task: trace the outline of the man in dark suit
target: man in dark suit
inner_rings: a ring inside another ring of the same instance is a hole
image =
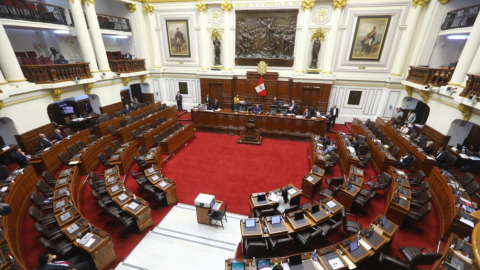
[[[295,115],[297,114],[298,107],[296,103],[295,104],[295,99],[294,101],[293,99],[291,104],[289,104],[289,108],[288,112],[292,114],[296,114]]]
[[[253,109],[253,112],[259,114],[262,112],[262,111],[259,105],[257,104],[256,104]]]
[[[440,147],[436,155],[435,154],[435,159],[437,162],[437,166],[440,168],[442,168],[446,163],[448,157],[448,153],[446,151],[444,146]]]
[[[52,144],[46,137],[42,132],[40,135],[39,133],[40,140],[38,142],[41,144],[43,148],[47,148],[52,146]]]
[[[220,104],[218,100],[216,98],[215,100],[212,107],[213,107],[213,110],[217,110],[220,109]]]
[[[55,129],[53,136],[52,134],[52,138],[55,142],[59,142],[63,140],[65,138],[61,135],[61,131],[59,129]]]
[[[424,132],[422,132],[418,137],[413,140],[418,144],[418,146],[422,147],[423,144],[427,141],[428,141],[428,138],[426,137]]]
[[[130,52],[131,51],[126,51],[128,52],[124,55],[124,59],[127,60],[132,60],[132,56]]]
[[[279,104],[279,103],[276,97],[275,96],[272,104],[273,105],[274,105],[278,106]]]
[[[407,150],[406,153],[406,155],[399,159],[397,159],[395,166],[398,167],[403,168],[407,168],[410,166],[414,159],[412,152],[409,150]]]
[[[207,110],[211,110],[211,108],[212,102],[210,97],[209,96],[208,94],[205,99],[205,102],[204,102],[207,106]]]
[[[331,123],[331,127],[334,127],[335,123],[337,117],[338,119],[339,112],[339,108],[338,110],[336,103],[330,110],[331,119],[332,125]]]
[[[124,115],[125,114],[131,113],[131,109],[130,109],[129,105],[125,105],[124,111]]]
[[[36,268],[39,270],[90,270],[90,265],[88,261],[81,261],[81,256],[76,256],[68,260],[64,261],[59,260],[55,260],[57,256],[47,252],[39,255],[38,260],[39,266]]]
[[[306,118],[311,118],[311,115],[309,110],[307,109],[305,109],[304,113],[301,115]]]
[[[175,98],[177,102],[177,108],[180,112],[181,111],[183,110],[182,103],[182,96],[178,90],[177,93],[177,94]]]
[[[357,138],[358,137],[353,137],[352,139],[352,143],[351,141],[350,146],[354,148],[355,149],[355,153],[359,154],[358,153],[358,148],[360,144],[360,143]]]
[[[93,112],[93,108],[91,106],[90,102],[86,102],[84,106],[84,110],[87,114],[91,114]]]
[[[19,166],[23,168],[24,167],[28,166],[28,163],[30,159],[29,157],[31,156],[25,155],[25,153],[20,149],[22,148],[19,148],[15,151],[14,158]]]
[[[431,155],[433,152],[433,142],[431,141],[427,141],[426,145],[422,148],[423,152],[428,155]]]
[[[323,140],[323,146],[325,147],[329,146],[331,142],[330,139],[329,135],[326,135],[325,140]]]

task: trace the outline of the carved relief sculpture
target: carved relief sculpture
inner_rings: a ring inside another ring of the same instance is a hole
[[[287,10],[263,11],[244,10],[242,11],[236,11],[236,16],[235,65],[254,65],[262,60],[268,60],[269,64],[273,66],[293,66],[295,38],[298,10]]]

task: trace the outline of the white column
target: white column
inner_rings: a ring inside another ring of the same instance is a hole
[[[308,30],[310,14],[311,12],[311,8],[303,8],[302,28],[299,41],[298,43],[299,47],[297,48],[297,52],[295,58],[295,72],[298,73],[304,73],[305,67],[305,59],[307,51]]]
[[[136,12],[132,13],[131,20],[130,19],[136,55],[136,59],[145,59],[145,64],[148,71],[152,68],[152,60],[150,57],[149,45],[148,38],[149,32],[148,28],[146,24],[147,18],[146,20],[145,16],[150,16],[145,10],[145,5],[140,9],[139,7]],[[147,7],[151,7],[148,5],[147,3]],[[147,42],[144,41],[147,40]]]
[[[211,62],[210,55],[209,37],[208,34],[206,26],[207,22],[206,17],[206,11],[199,11],[199,15],[200,31],[202,48],[201,59],[201,66],[202,70],[209,70]]]
[[[3,85],[8,83],[4,78],[3,74],[0,69],[0,85]]]
[[[337,40],[338,30],[340,22],[341,17],[342,9],[336,8],[333,12],[331,16],[331,28],[326,37],[326,46],[324,56],[323,65],[322,69],[324,74],[331,74],[333,70],[334,53],[337,45]]]
[[[0,83],[5,80],[11,83],[22,82],[26,81],[17,59],[16,58],[14,51],[3,25],[0,20],[0,68],[3,72],[5,77],[0,77]]]
[[[400,41],[401,46],[399,46],[396,54],[391,72],[391,75],[396,76],[403,76],[404,67],[408,52],[412,46],[412,41],[417,25],[418,20],[421,13],[422,6],[419,5],[415,7],[411,7],[406,21],[408,24],[407,28],[402,34]]]
[[[160,48],[158,31],[156,30],[157,26],[156,21],[156,17],[155,12],[154,14],[150,14],[147,16],[149,21],[149,25],[151,40],[153,48],[153,62],[154,60],[153,68],[156,69],[162,68],[161,59],[160,52],[161,54]],[[138,11],[136,12],[140,12],[142,11]]]
[[[81,4],[81,1],[77,0],[68,0],[69,5],[77,34],[77,39],[79,43],[85,62],[89,62],[90,72],[98,72],[98,68],[94,51],[86,23]]]
[[[84,8],[93,44],[95,51],[96,58],[98,62],[99,72],[106,72],[111,71],[106,53],[106,51],[99,25],[95,8],[95,4],[92,4],[88,1],[84,1]]]
[[[480,74],[480,46],[477,51],[470,67],[468,70],[467,74]],[[465,78],[461,87],[465,88],[466,87],[466,83],[468,79],[468,76],[465,76]]]
[[[468,39],[466,43],[456,66],[455,70],[449,83],[447,84],[452,85],[459,86],[463,83],[467,73],[470,71],[471,65],[475,68],[477,68],[479,64],[474,62],[474,57],[478,60],[476,57],[477,52],[480,45],[480,19],[475,21],[473,26]]]
[[[224,10],[223,23],[224,21],[224,36],[222,40],[223,42],[223,60],[224,66],[225,71],[231,71],[233,67],[232,60],[234,56],[232,52],[232,46],[231,41],[232,43],[231,32],[231,19],[230,17],[231,13],[231,9],[229,10]]]

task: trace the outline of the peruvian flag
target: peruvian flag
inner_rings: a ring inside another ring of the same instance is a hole
[[[261,77],[256,87],[255,86],[255,90],[256,90],[258,95],[261,97],[265,96],[266,95],[266,91],[263,80],[263,77]]]

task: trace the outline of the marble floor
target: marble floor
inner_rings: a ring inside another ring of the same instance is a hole
[[[191,205],[182,204],[178,203],[167,215],[153,230],[148,233],[123,262],[114,269],[119,270],[147,269],[152,270],[156,269],[181,270],[191,269],[200,270],[224,269],[225,259],[234,258],[237,246],[241,239],[239,220],[247,218],[244,216],[230,213],[226,213],[228,222],[223,223],[225,228],[210,226],[197,223],[195,207]]]

